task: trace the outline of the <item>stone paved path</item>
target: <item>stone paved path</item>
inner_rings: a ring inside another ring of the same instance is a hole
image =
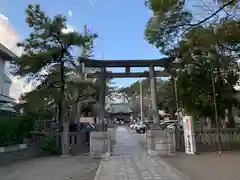
[[[134,138],[132,134],[124,127],[120,127],[117,129],[116,140],[116,145],[113,151],[113,156],[108,160],[102,160],[99,167],[98,171],[94,180],[161,180],[186,180],[188,179],[167,164],[160,158],[155,158],[149,157],[143,148],[139,145],[138,140]]]

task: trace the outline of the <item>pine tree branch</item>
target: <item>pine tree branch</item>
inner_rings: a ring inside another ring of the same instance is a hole
[[[231,0],[225,3],[221,6],[220,7],[219,9],[215,11],[210,15],[202,20],[196,23],[190,24],[185,24],[175,25],[168,28],[172,29],[177,28],[185,26],[190,26],[185,30],[183,31],[185,32],[192,28],[193,27],[198,26],[204,23],[209,20],[215,16],[228,6],[234,3],[235,1],[236,0]]]
[[[209,16],[202,20],[194,24],[191,24],[192,28],[194,26],[197,26],[207,21],[218,14],[220,12],[228,6],[232,4],[232,2],[233,4],[235,0],[229,0],[231,1],[227,2],[220,7],[219,9],[214,12]]]

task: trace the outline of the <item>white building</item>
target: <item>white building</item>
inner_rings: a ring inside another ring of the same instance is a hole
[[[11,76],[9,72],[9,67],[7,61],[12,59],[12,57],[21,56],[23,49],[16,46],[17,43],[21,40],[19,35],[15,30],[13,26],[10,23],[7,17],[1,14],[0,15],[0,96],[1,96],[0,100],[18,100],[20,96],[22,93],[30,91],[32,88],[32,84],[30,83],[25,83],[23,79]],[[12,97],[14,98],[9,98]]]
[[[0,101],[6,101],[15,102],[15,99],[14,99],[10,97],[9,96],[10,87],[12,82],[10,78],[6,75],[5,70],[6,61],[10,60],[16,56],[15,54],[0,43]]]

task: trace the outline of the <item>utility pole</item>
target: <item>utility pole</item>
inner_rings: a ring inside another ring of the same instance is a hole
[[[177,82],[177,77],[174,77],[174,85],[175,95],[176,105],[177,119],[177,120],[180,125],[180,121],[179,112],[180,114],[179,109],[178,97]]]
[[[86,38],[87,34],[87,25],[85,23],[84,28],[84,35]],[[86,51],[86,49],[82,49],[84,50],[84,54],[83,54],[85,58],[87,56]]]
[[[76,75],[77,73],[77,79],[78,77],[77,81],[81,82],[84,81],[84,71],[85,73],[84,67],[84,63],[80,63],[80,67],[77,70]],[[80,104],[78,101],[77,104],[75,106],[75,117],[77,117],[79,121],[80,115],[81,117],[80,110],[81,112],[80,108]],[[83,31],[84,36],[87,36],[87,25],[84,25],[84,33]],[[80,54],[80,56],[85,57],[86,57],[87,53],[86,55],[86,51],[84,48],[82,54]],[[79,96],[78,91],[76,88],[75,93],[75,98],[77,98]],[[76,122],[76,119],[75,120]]]
[[[84,80],[84,74],[83,76],[84,70],[84,63],[81,63],[81,70],[82,80]],[[82,54],[84,58],[87,58],[87,53],[85,47],[83,50],[83,54]],[[84,36],[87,36],[87,26],[85,23],[84,28]]]
[[[142,122],[143,120],[143,92],[142,85],[142,81],[140,78],[140,84],[139,82],[140,86],[140,116]]]

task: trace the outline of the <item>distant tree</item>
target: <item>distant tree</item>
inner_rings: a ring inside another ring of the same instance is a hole
[[[134,82],[134,83],[127,87],[121,88],[118,91],[119,94],[122,94],[123,97],[131,103],[133,111],[136,112],[140,113],[140,96],[139,98],[140,92],[140,82],[138,81]],[[145,115],[147,115],[151,114],[151,109],[149,109],[151,106],[151,101],[150,82],[148,78],[142,80],[143,96],[143,110]],[[162,100],[163,100],[161,97],[162,88],[165,84],[166,83],[162,80],[157,78],[156,81],[157,99],[157,103],[159,106],[159,108],[161,108]]]
[[[159,103],[158,105],[159,109],[165,110],[167,113],[171,114],[172,119],[173,118],[176,111],[177,110],[176,105],[176,101],[174,85],[173,79],[168,79],[170,80],[165,81],[163,85],[159,88],[157,93],[158,103]]]
[[[119,94],[124,94],[126,96],[127,100],[128,98],[133,96],[140,95],[140,81],[137,81],[135,82],[129,86],[127,87],[120,88],[118,91]],[[144,96],[146,96],[150,95],[150,82],[148,78],[142,80],[142,84],[143,92]],[[164,81],[160,79],[156,79],[156,89],[158,90],[164,83]]]

